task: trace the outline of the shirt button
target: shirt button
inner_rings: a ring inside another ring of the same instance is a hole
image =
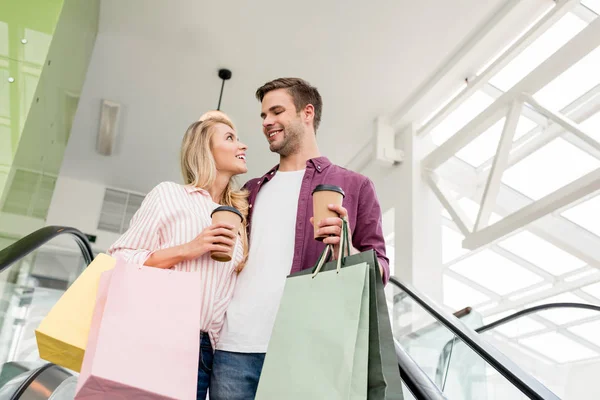
[[[319,166],[317,166],[317,169],[320,170],[322,168]]]
[[[271,175],[275,174],[273,173],[275,172],[271,172]]]
[[[252,204],[251,205],[250,203],[249,208],[252,208]]]
[[[263,182],[259,181],[258,184],[259,185]]]

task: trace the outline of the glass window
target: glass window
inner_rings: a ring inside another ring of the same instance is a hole
[[[445,264],[469,252],[462,247],[462,241],[464,240],[464,236],[460,233],[446,226],[442,226],[442,262]]]
[[[543,280],[540,276],[490,250],[486,249],[464,259],[449,267],[452,270],[464,276],[478,284],[500,295],[505,295],[518,290],[526,288]]]
[[[573,13],[567,13],[556,23],[539,37],[490,80],[491,84],[504,91],[508,90],[553,54],[586,26],[586,22],[581,19]]]
[[[575,334],[596,345],[600,347],[600,321],[595,321],[586,323],[569,328],[567,329]]]
[[[490,298],[481,292],[446,275],[443,275],[443,298],[444,304],[455,310],[459,310],[468,307],[484,303],[490,300]]]
[[[457,202],[465,214],[472,222],[476,221],[479,211],[481,207],[480,204],[468,198],[464,197]],[[492,213],[489,222],[490,225],[502,219],[502,217],[496,213]]]
[[[595,234],[600,236],[600,196],[596,196],[588,200],[574,206],[561,213],[562,216],[577,224]],[[596,219],[592,217],[596,215]]]
[[[557,111],[562,109],[575,100],[600,83],[600,75],[598,72],[600,69],[600,46],[580,60],[535,94],[534,98],[547,108]]]
[[[513,338],[527,334],[546,329],[544,325],[528,317],[522,317],[507,323],[496,328],[494,330],[510,338]]]
[[[585,266],[586,263],[546,241],[528,231],[522,231],[498,243],[502,247],[531,263],[552,274],[558,276]]]
[[[583,291],[599,299],[600,299],[600,282],[596,283],[595,283],[582,288]]]
[[[504,117],[482,134],[462,149],[455,156],[467,162],[473,166],[478,167],[496,154],[497,149],[504,126],[506,118]],[[537,126],[535,122],[528,118],[521,116],[517,125],[514,141],[520,138]]]
[[[600,161],[561,138],[557,138],[540,149],[506,170],[503,175],[502,181],[509,186],[535,200],[539,199],[553,192],[592,171],[600,166]]]
[[[519,340],[519,343],[559,363],[567,363],[592,358],[598,356],[598,353],[587,347],[557,332],[546,333]]]
[[[481,91],[478,91],[466,100],[450,114],[445,119],[432,129],[431,133],[433,142],[437,145],[440,145],[456,133],[470,121],[491,104],[494,100],[492,97]]]
[[[585,6],[596,13],[596,14],[600,14],[600,0],[581,0],[581,4]]]
[[[559,308],[539,312],[539,316],[544,318],[557,325],[561,325],[577,321],[591,317],[598,316],[598,312],[591,310],[567,308]],[[528,305],[527,307],[544,304],[553,303],[579,303],[590,304],[586,300],[570,292],[565,292],[558,295],[540,300]]]
[[[600,141],[600,111],[591,117],[581,123],[580,122],[580,126],[584,132],[585,132],[593,138],[598,141]]]

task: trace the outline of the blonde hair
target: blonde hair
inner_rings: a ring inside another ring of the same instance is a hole
[[[206,112],[199,118],[198,122],[199,121],[203,121],[209,119],[224,119],[228,121],[228,126],[233,126],[233,123],[229,116],[223,112],[219,110],[210,110]]]
[[[197,121],[191,124],[185,133],[182,143],[180,160],[184,183],[207,190],[216,181],[217,170],[211,147],[211,139],[215,132],[215,126],[220,123],[236,129],[229,118],[218,116],[212,116],[206,119]],[[248,255],[247,221],[248,211],[248,191],[241,189],[234,189],[235,183],[231,178],[217,203],[223,205],[232,206],[239,210],[243,216],[240,234],[243,247],[243,259],[236,268],[238,272],[242,270],[246,262]]]

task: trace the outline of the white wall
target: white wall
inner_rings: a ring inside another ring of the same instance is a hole
[[[70,226],[78,229],[87,234],[96,235],[97,239],[96,243],[92,245],[95,251],[105,251],[119,236],[118,234],[104,231],[99,231],[97,228],[106,186],[94,182],[90,182],[62,176],[60,176],[57,181],[49,211],[46,223],[48,225],[57,225]]]

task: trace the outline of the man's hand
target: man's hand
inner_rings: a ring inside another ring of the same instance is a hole
[[[317,231],[317,235],[325,235],[327,236],[322,242],[327,245],[330,244],[334,245],[333,259],[337,259],[339,252],[340,237],[342,232],[342,217],[347,220],[348,212],[344,207],[332,204],[328,205],[328,209],[337,213],[341,217],[326,218],[316,223],[319,228]],[[352,243],[352,236],[349,224],[347,224],[350,251],[350,255],[357,254],[360,252],[356,249],[355,249]],[[381,276],[383,277],[383,270],[381,266],[379,266]],[[311,224],[315,224],[313,216],[310,219]]]
[[[348,213],[344,207],[337,205],[331,204],[328,205],[328,209],[337,213],[340,217],[326,218],[317,222],[317,235],[327,236],[323,241],[324,244],[328,245],[330,244],[334,246],[334,259],[337,259],[339,253],[340,237],[342,233],[342,217],[347,219]],[[360,253],[353,247],[350,228],[348,225],[348,232],[350,255]],[[311,217],[310,222],[314,225],[314,218]]]

